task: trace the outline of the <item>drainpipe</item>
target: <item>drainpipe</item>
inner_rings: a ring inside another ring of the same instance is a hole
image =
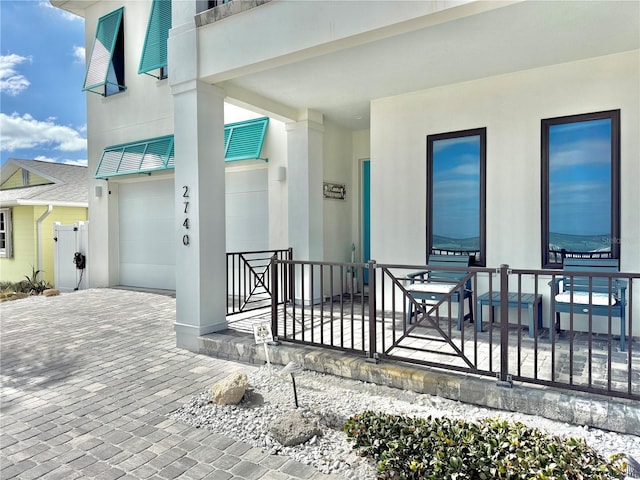
[[[53,205],[49,204],[47,209],[40,217],[37,221],[37,233],[36,231],[37,239],[37,269],[42,273],[43,262],[43,255],[42,232],[42,223],[45,219],[53,210]],[[41,273],[38,274],[38,280],[42,279],[41,278]]]

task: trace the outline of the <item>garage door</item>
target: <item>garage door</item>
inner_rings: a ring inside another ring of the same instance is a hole
[[[174,184],[173,179],[125,184],[119,186],[119,223],[120,285],[175,290],[175,257]]]
[[[174,183],[173,179],[126,184],[119,186],[120,247],[120,285],[175,290],[175,251],[176,247],[174,213]],[[227,252],[264,250],[269,248],[268,235],[269,231],[268,208],[268,172],[266,168],[246,170],[226,171],[226,236]]]

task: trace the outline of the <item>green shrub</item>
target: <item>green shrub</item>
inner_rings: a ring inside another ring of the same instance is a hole
[[[42,270],[36,270],[35,267],[32,267],[32,276],[25,275],[25,280],[18,283],[21,292],[26,293],[30,295],[40,295],[45,290],[52,286],[43,280],[39,280],[38,277]]]
[[[367,411],[349,418],[343,430],[361,454],[378,461],[378,479],[407,479],[416,480],[535,479],[599,480],[624,478],[626,467],[623,454],[614,455],[608,462],[581,439],[552,436],[517,422],[513,423],[496,419],[486,419],[475,422],[445,418],[413,418]]]
[[[4,281],[0,282],[0,292],[5,293],[11,292],[18,293],[23,293],[29,295],[38,295],[42,294],[44,290],[52,288],[51,284],[38,278],[41,271],[32,267],[32,275],[24,275],[25,279],[17,282]]]
[[[15,283],[14,282],[6,281],[0,281],[0,292],[15,292],[17,288]]]

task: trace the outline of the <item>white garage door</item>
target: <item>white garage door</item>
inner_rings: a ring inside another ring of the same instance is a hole
[[[174,183],[172,179],[126,184],[121,184],[119,188],[119,206],[120,230],[119,234],[120,274],[120,285],[175,290],[175,254],[174,189]]]
[[[175,290],[175,251],[176,247],[174,213],[174,181],[172,179],[126,184],[121,184],[119,188],[120,247],[120,285]],[[265,250],[269,248],[268,237],[269,228],[268,213],[268,172],[266,168],[259,169],[227,171],[225,176],[226,184],[226,252]]]

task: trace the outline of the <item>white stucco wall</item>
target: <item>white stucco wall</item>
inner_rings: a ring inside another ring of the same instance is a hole
[[[287,174],[288,158],[287,154],[285,124],[280,121],[271,118],[263,147],[263,155],[269,159],[268,165],[269,171],[268,183],[269,187],[269,249],[283,249],[289,247],[288,234],[288,220],[287,209],[288,201]]]
[[[287,56],[299,60],[386,37],[412,28],[412,22],[419,21],[426,24],[439,23],[465,14],[466,10],[473,11],[496,8],[499,4],[473,4],[467,0],[445,0],[425,2],[398,0],[391,2],[367,2],[365,16],[360,2],[336,0],[315,3],[311,8],[308,1],[274,1],[246,11],[236,17],[231,17],[198,28],[198,45],[205,46],[201,51],[215,50],[217,55],[201,55],[199,63],[200,75],[210,81],[217,82],[232,78],[240,72],[245,73],[261,70],[267,63],[282,64]],[[453,8],[468,3],[472,4],[469,9]]]
[[[540,119],[621,108],[621,270],[636,272],[640,271],[640,178],[640,90],[640,55],[637,50],[625,53],[526,71],[372,101],[371,143],[372,217],[385,222],[372,222],[372,256],[380,262],[420,264],[426,261],[426,135],[482,127],[487,127],[487,266],[509,265],[513,268],[541,268],[541,174]],[[635,321],[635,334],[640,332],[640,322]],[[541,292],[549,290],[545,283],[539,287]],[[636,319],[640,319],[640,313],[634,310]],[[634,298],[636,305],[640,305],[640,298]]]
[[[287,181],[287,168],[288,162],[285,126],[283,122],[270,117],[261,155],[269,161],[253,160],[229,163],[226,167],[227,172],[259,168],[264,168],[268,170],[269,222],[268,249],[285,249],[289,247],[288,236],[287,202],[288,198]],[[248,120],[266,116],[261,113],[254,112],[226,102],[225,107],[225,124]],[[284,168],[284,178],[279,177],[281,168]]]
[[[321,181],[346,185],[346,199],[342,200],[323,198],[324,233],[324,261],[349,262],[351,250],[351,241],[352,219],[351,204],[355,201],[354,194],[351,164],[351,145],[352,139],[351,132],[325,120],[324,125],[324,177]]]
[[[151,0],[126,3],[123,19],[125,43],[125,82],[128,90],[106,98],[87,92],[87,119],[88,161],[90,180],[89,218],[90,222],[89,251],[92,272],[91,287],[101,287],[118,284],[118,254],[117,185],[92,178],[106,146],[165,135],[173,133],[173,104],[167,80],[158,80],[148,75],[138,75],[138,68],[151,5]],[[99,18],[121,7],[123,2],[102,1],[91,5],[85,11],[85,33],[86,55],[90,56]],[[103,185],[103,194],[100,198],[93,195],[95,185]]]
[[[95,184],[103,186],[103,193],[101,197],[90,196],[89,214],[90,218],[89,252],[92,271],[91,281],[93,288],[119,284],[119,220],[118,201],[119,183],[124,182],[152,181],[157,177],[173,176],[173,171],[142,178],[138,176],[115,177],[109,181],[92,179],[104,149],[111,145],[161,136],[174,133],[173,114],[173,100],[168,81],[137,73],[149,14],[152,1],[126,2],[123,19],[125,42],[125,82],[128,90],[106,98],[87,92],[88,136],[88,164],[91,175],[89,191],[93,193]],[[269,248],[287,248],[286,195],[286,183],[274,180],[277,166],[286,166],[286,146],[284,134],[284,124],[276,120],[270,122],[262,154],[271,162],[253,161],[230,165],[227,169],[269,168],[269,196],[270,218],[276,219],[276,224],[269,226]],[[107,1],[98,3],[85,10],[87,56],[89,56],[99,18],[121,7],[121,3]],[[226,103],[225,108],[225,123],[229,123],[264,116]]]
[[[388,219],[384,225],[372,226],[373,254],[386,261],[419,262],[425,260],[426,198],[426,135],[487,126],[487,255],[490,266],[505,263],[517,268],[540,268],[540,119],[620,108],[622,112],[622,234],[630,245],[622,250],[622,269],[640,270],[640,257],[637,247],[640,236],[637,207],[640,200],[635,186],[640,178],[638,135],[640,104],[638,51],[591,60],[539,69],[374,101],[372,105],[372,188],[377,192],[372,202],[373,216]],[[398,245],[398,231],[406,232],[402,244]],[[502,233],[507,226],[516,238]]]

